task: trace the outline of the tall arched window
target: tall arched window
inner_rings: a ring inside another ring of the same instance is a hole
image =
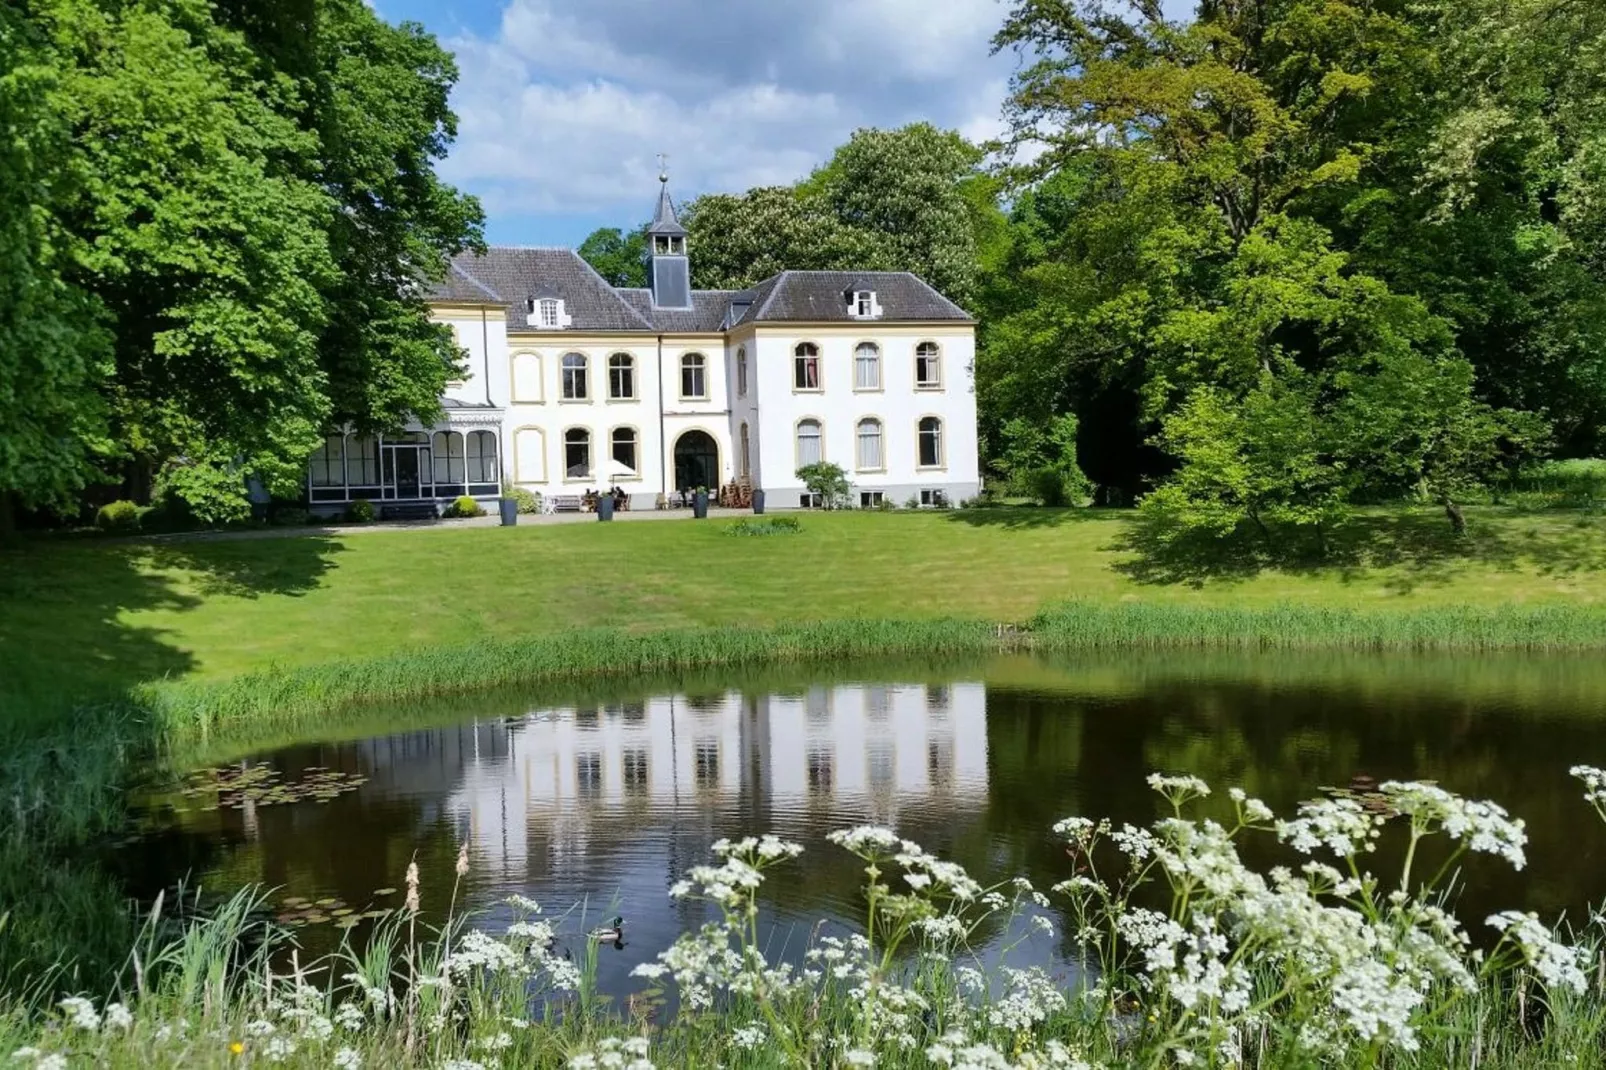
[[[736,360],[737,378],[737,391],[739,397],[746,397],[748,390],[748,365],[745,347],[739,347]]]
[[[873,417],[860,420],[857,426],[857,469],[862,470],[880,470],[884,468],[883,431],[881,422]]]
[[[466,460],[467,479],[470,484],[487,485],[500,484],[500,473],[498,461],[497,440],[494,432],[479,430],[470,433],[467,437]]]
[[[941,467],[943,463],[942,421],[933,415],[920,419],[918,427],[918,463],[920,467]]]
[[[822,434],[822,424],[817,420],[811,418],[800,421],[796,428],[796,443],[797,465],[800,468],[823,461]]]
[[[634,358],[628,353],[615,353],[609,356],[609,396],[613,399],[632,399],[636,397]]]
[[[613,430],[611,436],[611,456],[615,463],[628,469],[631,474],[639,473],[638,454],[638,436],[636,430],[630,427],[620,427]]]
[[[562,357],[562,397],[566,400],[584,400],[588,398],[588,362],[586,357],[579,353],[568,353]]]
[[[796,345],[794,352],[794,387],[798,390],[816,390],[821,388],[820,363],[818,346],[807,342]]]
[[[687,353],[681,357],[681,397],[692,399],[703,399],[707,397],[706,362],[702,353]]]
[[[740,425],[739,438],[739,452],[740,476],[744,479],[750,478],[751,473],[750,454],[750,436],[748,423],[744,422]]]
[[[882,385],[880,349],[873,343],[865,342],[858,345],[855,352],[855,390],[880,390]]]
[[[454,432],[436,432],[432,437],[433,479],[437,485],[461,485],[465,482],[464,471],[464,440],[461,434]]]
[[[589,478],[592,472],[591,451],[591,436],[589,430],[582,428],[570,428],[565,432],[564,439],[565,459],[564,463],[565,477],[570,479]]]
[[[923,342],[916,347],[916,386],[922,388],[937,388],[941,386],[941,368],[940,349],[935,342]]]

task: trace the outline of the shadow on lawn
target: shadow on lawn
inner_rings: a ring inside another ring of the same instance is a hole
[[[131,932],[123,887],[99,864],[97,844],[127,828],[124,788],[160,749],[161,728],[125,698],[134,685],[193,672],[196,659],[159,628],[132,623],[129,615],[150,610],[190,611],[215,596],[297,595],[318,587],[340,545],[322,537],[229,542],[35,541],[0,550],[0,920],[0,991],[14,984],[98,988],[126,956]],[[77,973],[55,973],[53,963],[75,960]]]
[[[1052,528],[1068,524],[1105,520],[1125,514],[1130,516],[1131,510],[1084,508],[1060,508],[1009,505],[1005,506],[986,506],[955,510],[947,515],[950,521],[980,528],[994,527],[1014,530]]]
[[[1585,514],[1533,516],[1492,509],[1468,511],[1469,532],[1457,536],[1442,516],[1430,511],[1361,513],[1318,540],[1307,532],[1273,529],[1269,537],[1246,529],[1227,539],[1183,538],[1168,542],[1155,527],[1134,516],[1110,549],[1131,555],[1113,567],[1141,584],[1202,586],[1209,582],[1241,582],[1268,571],[1330,574],[1347,583],[1371,580],[1398,594],[1448,582],[1469,565],[1492,571],[1532,570],[1542,576],[1555,577],[1606,570],[1606,523]]]

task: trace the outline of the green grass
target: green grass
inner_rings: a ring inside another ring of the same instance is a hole
[[[1454,541],[1433,511],[1378,511],[1335,539],[1335,553],[1326,563],[1282,562],[1258,554],[1230,562],[1163,559],[1131,550],[1129,513],[1001,509],[943,514],[860,513],[806,516],[801,533],[786,539],[725,538],[726,523],[668,522],[371,532],[312,537],[158,542],[44,541],[0,553],[0,711],[5,721],[56,717],[88,698],[115,697],[151,680],[216,681],[254,672],[290,670],[584,629],[753,628],[785,621],[960,618],[1019,622],[1062,602],[1244,611],[1295,606],[1362,612],[1479,607],[1505,614],[1515,608],[1606,605],[1606,528],[1593,515],[1476,510],[1471,539]]]

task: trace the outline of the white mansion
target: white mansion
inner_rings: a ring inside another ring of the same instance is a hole
[[[957,502],[979,491],[972,317],[911,273],[784,271],[744,291],[693,291],[685,237],[664,184],[648,235],[650,289],[613,288],[570,248],[495,247],[482,256],[460,255],[428,298],[435,320],[449,324],[466,355],[465,375],[446,389],[443,420],[396,436],[331,435],[309,464],[308,493],[312,508],[328,512],[362,498],[386,505],[429,505],[465,494],[491,500],[506,482],[556,498],[617,486],[642,510],[679,490],[745,481],[777,508],[813,505],[795,472],[815,460],[839,464],[848,474],[856,505]]]

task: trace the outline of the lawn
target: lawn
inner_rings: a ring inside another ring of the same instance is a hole
[[[967,617],[1012,622],[1069,599],[1257,607],[1284,604],[1362,608],[1606,603],[1606,525],[1592,514],[1479,511],[1468,540],[1453,540],[1432,510],[1372,512],[1339,539],[1326,563],[1290,565],[1263,558],[1199,560],[1133,550],[1129,513],[1021,509],[908,514],[851,513],[804,516],[802,532],[757,538],[729,538],[724,520],[375,531],[329,536],[163,541],[42,540],[0,553],[0,703],[10,720],[152,679],[217,679],[271,667],[293,667],[595,625],[643,629],[857,618]]]

